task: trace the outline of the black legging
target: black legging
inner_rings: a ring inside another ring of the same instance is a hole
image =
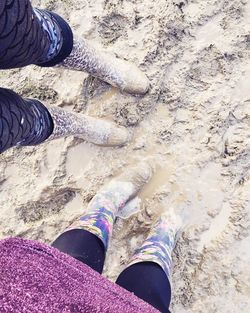
[[[63,61],[71,53],[73,45],[73,35],[69,26],[61,17],[54,13],[43,10],[33,9],[29,0],[0,0],[0,69],[7,69],[34,64],[42,66],[53,66]],[[10,90],[6,89],[0,88],[0,153],[16,145],[36,145],[46,140],[51,134],[53,130],[53,123],[49,112],[41,102],[31,99],[24,99]],[[47,29],[52,29],[51,33]]]
[[[169,313],[169,306],[171,298],[171,289],[169,281],[165,273],[158,264],[151,262],[142,262],[130,266],[123,271],[119,276],[116,282],[117,284],[131,292],[163,313]],[[79,229],[74,229],[66,232],[61,235],[53,242],[52,246],[86,264],[97,272],[102,273],[105,257],[105,251],[103,243],[98,237],[87,231]]]

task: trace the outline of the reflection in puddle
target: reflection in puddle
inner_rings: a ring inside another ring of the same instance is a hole
[[[94,152],[93,148],[89,145],[85,143],[82,143],[69,149],[68,152],[67,158],[66,165],[67,174],[73,176],[77,178],[83,174],[84,170],[88,165],[92,158],[94,154]]]
[[[158,188],[166,184],[169,180],[172,174],[172,171],[170,171],[174,168],[168,168],[164,167],[166,168],[161,168],[156,170],[151,179],[139,193],[139,197],[143,200],[152,196],[156,192]]]

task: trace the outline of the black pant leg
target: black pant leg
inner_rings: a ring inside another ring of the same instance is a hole
[[[104,246],[102,242],[98,237],[91,233],[85,230],[79,229],[74,229],[65,232],[58,237],[52,244],[52,246],[67,254],[84,263],[96,271],[102,273],[103,268],[105,259],[105,250]]]
[[[170,283],[167,276],[163,270],[158,264],[151,262],[140,262],[132,265],[125,269],[119,276],[116,283],[127,290],[131,292],[163,313],[169,313],[169,308],[171,297],[171,288]]]

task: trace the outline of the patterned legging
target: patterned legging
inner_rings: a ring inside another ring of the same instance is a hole
[[[60,17],[54,13],[43,10],[33,9],[29,0],[0,0],[0,69],[7,69],[20,67],[32,64],[44,66],[50,66],[62,62],[70,53],[73,46],[73,36],[70,28],[66,22]]]
[[[0,0],[0,69],[9,69],[34,64],[41,66],[52,66],[61,62],[70,55],[73,45],[73,35],[69,26],[61,17],[54,13],[45,10],[33,9],[29,0]],[[31,99],[24,99],[12,91],[7,89],[0,88],[0,153],[11,147],[18,145],[33,145],[41,143],[49,137],[53,130],[53,121],[47,109],[41,102]]]

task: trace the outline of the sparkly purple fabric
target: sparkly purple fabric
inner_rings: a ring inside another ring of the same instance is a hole
[[[18,238],[12,238],[0,241],[0,313],[51,313],[115,313],[160,313],[154,308],[124,289],[108,280],[84,264],[61,252],[56,249],[37,242]]]

